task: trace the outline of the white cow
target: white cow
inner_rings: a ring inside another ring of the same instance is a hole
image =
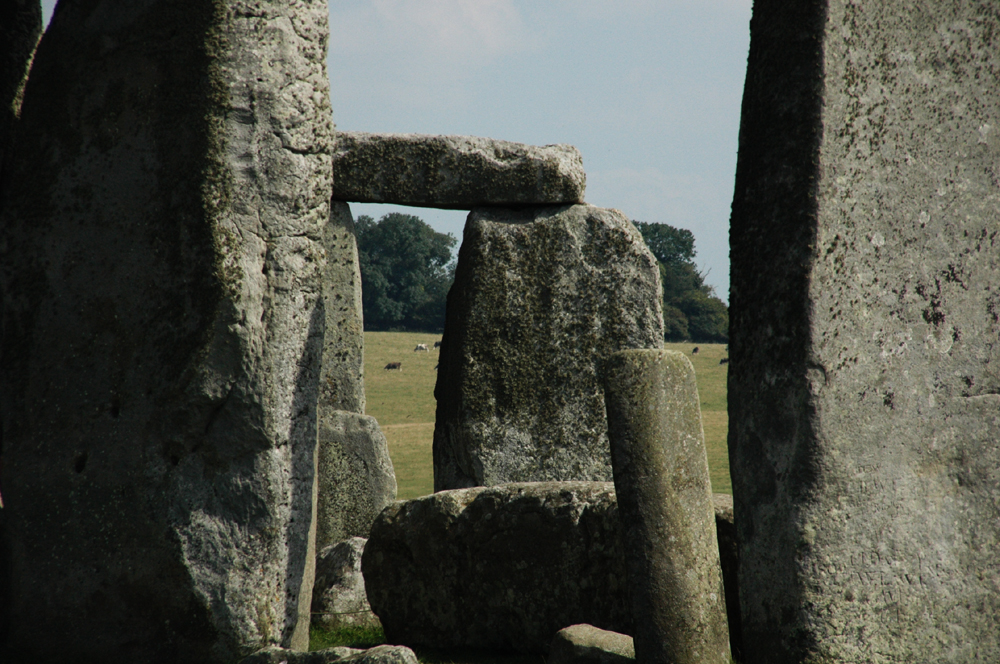
[[[420,344],[419,344],[415,347],[414,352],[421,351],[429,351],[429,350],[426,344],[422,343]]]

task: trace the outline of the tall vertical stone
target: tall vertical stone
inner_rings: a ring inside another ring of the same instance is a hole
[[[309,535],[314,520],[315,412],[324,321],[321,305],[322,231],[329,218],[331,123],[326,70],[327,8],[325,2],[61,1],[38,52],[25,94],[17,145],[1,184],[0,288],[3,296],[0,392],[3,444],[2,486],[7,505],[11,595],[0,660],[64,663],[68,661],[227,662],[268,643],[305,646],[308,626],[299,620],[300,604],[311,601]]]
[[[346,411],[363,414],[365,410],[365,398],[363,378],[364,344],[363,325],[362,290],[358,253],[353,218],[349,204],[334,200],[331,204],[330,222],[324,227],[324,244],[328,256],[323,281],[323,293],[326,322],[320,385],[319,410]]]
[[[611,480],[611,472],[603,391],[599,376],[599,364],[611,353],[628,348],[661,348],[664,339],[658,266],[638,231],[620,211],[585,205],[518,209],[480,208],[470,212],[457,265],[455,283],[448,296],[447,316],[436,389],[437,407],[433,452],[436,490],[527,481]]]
[[[1000,14],[994,2],[889,2],[833,0],[794,3],[760,0],[754,5],[731,232],[730,452],[740,553],[740,578],[746,662],[1000,661],[1000,445],[1000,134],[999,51]]]
[[[637,660],[651,664],[727,664],[731,661],[725,599],[709,473],[695,373],[690,361],[680,352],[660,350],[629,350],[616,353],[608,360],[604,376],[610,446],[635,627],[633,635]]]

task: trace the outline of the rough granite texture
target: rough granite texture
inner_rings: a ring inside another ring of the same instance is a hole
[[[583,205],[523,209],[475,209],[469,215],[459,255],[455,282],[450,292],[436,388],[437,407],[433,454],[436,490],[527,481],[612,480],[600,365],[611,353],[628,348],[661,348],[664,340],[658,265],[632,223],[619,211]]]
[[[513,484],[440,492],[420,499],[392,504],[375,521],[361,562],[369,601],[390,642],[440,648],[469,647],[501,651],[546,653],[555,632],[568,625],[586,623],[620,632],[631,631],[631,611],[625,591],[625,576],[613,486],[606,482],[550,482]]]
[[[12,589],[0,660],[14,662],[231,662],[268,644],[305,645],[312,585],[308,538],[314,510],[315,413],[324,322],[321,309],[322,231],[329,218],[332,128],[326,67],[327,7],[325,2],[106,1],[61,2],[36,55],[24,97],[18,142],[0,186],[0,292],[2,296],[0,398],[3,444],[2,474],[10,563],[3,573]]]
[[[558,631],[553,639],[548,653],[547,664],[635,664],[634,638],[620,633],[604,630],[585,624],[579,624],[567,627]]]
[[[442,208],[469,209],[479,206],[515,207],[533,205],[579,203],[583,201],[586,179],[579,150],[569,145],[550,145],[542,147],[478,137],[338,132],[333,160],[334,176],[334,198],[338,200]]]
[[[364,346],[363,327],[362,287],[353,216],[347,203],[332,201],[331,206],[330,222],[325,226],[323,239],[328,259],[323,279],[323,296],[326,319],[318,410],[321,419],[325,410],[337,410],[365,413],[365,398],[363,376]]]
[[[370,604],[382,622],[389,641],[414,646],[491,648],[506,651],[546,653],[557,630],[582,622],[629,635],[632,631],[632,611],[627,592],[625,565],[614,488],[610,482],[546,482],[446,491],[412,501],[394,503],[376,519],[361,562]],[[735,567],[736,561],[723,559],[722,564]],[[720,533],[724,526],[717,517]]]
[[[350,537],[367,537],[372,523],[381,511],[396,499],[397,485],[386,439],[373,417],[342,411],[321,411],[318,426],[318,474],[317,545],[318,551]]]
[[[730,296],[729,443],[739,544],[746,663],[1000,662],[1000,382],[1000,100],[996,81],[1000,79],[1000,15],[994,2],[757,1],[754,7],[731,231],[732,285]]]
[[[276,647],[269,647],[241,660],[239,664],[418,664],[417,658],[411,649],[404,646],[382,645],[367,649],[357,649],[345,647],[337,647],[311,652],[297,652]]]
[[[316,576],[314,585],[312,605],[312,625],[328,629],[338,629],[344,627],[381,627],[368,602],[360,564],[367,539],[359,537],[353,537],[329,546],[316,556]]]
[[[616,353],[608,359],[604,376],[611,453],[633,615],[636,659],[649,664],[727,664],[731,661],[725,599],[716,532],[710,480],[694,367],[682,352],[664,350],[629,350]]]
[[[40,0],[2,0],[0,4],[0,174],[3,169],[4,156],[9,147],[12,131],[20,111],[23,89],[29,67],[37,44],[42,32],[42,10]]]

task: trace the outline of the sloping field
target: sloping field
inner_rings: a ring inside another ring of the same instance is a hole
[[[433,492],[432,444],[436,403],[433,395],[438,355],[432,344],[440,339],[439,335],[420,333],[365,332],[365,383],[368,414],[376,418],[387,438],[399,487],[398,498],[407,500]],[[691,359],[696,371],[713,491],[721,493],[731,493],[726,437],[728,430],[726,391],[727,366],[718,364],[727,354],[723,344],[666,344],[666,348],[683,352]],[[384,370],[385,365],[395,362],[401,363],[401,370]],[[413,351],[420,343],[426,344],[430,351]],[[697,354],[691,352],[696,345],[700,348]]]

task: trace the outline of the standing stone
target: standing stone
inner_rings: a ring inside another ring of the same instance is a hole
[[[330,221],[324,228],[324,245],[328,256],[323,281],[323,296],[326,320],[318,410],[321,418],[324,411],[346,411],[363,414],[365,410],[365,396],[363,378],[364,345],[361,277],[353,217],[348,203],[332,201]]]
[[[319,550],[351,537],[367,537],[373,522],[381,511],[396,499],[397,485],[386,439],[373,417],[342,411],[321,411],[318,430],[318,473],[317,546]]]
[[[569,145],[534,146],[480,137],[403,134],[376,134],[357,132],[338,132],[333,160],[334,176],[334,197],[339,200],[443,208],[468,209],[479,206],[514,206],[581,203],[584,197],[586,179],[579,150]]]
[[[625,348],[661,348],[664,338],[658,265],[633,224],[618,211],[585,205],[514,210],[478,208],[469,214],[448,307],[435,395],[438,401],[434,439],[435,490],[523,481],[611,480],[603,390],[598,375],[601,360]]]
[[[731,231],[730,451],[741,562],[740,578],[746,662],[1000,662],[1000,445],[1000,169],[999,14],[995,2],[892,2],[829,0],[809,3],[757,2],[754,7]]]
[[[310,529],[314,522],[315,409],[324,322],[321,309],[322,231],[329,218],[331,126],[326,63],[327,9],[325,2],[206,3],[187,0],[62,1],[36,56],[24,97],[16,152],[10,156],[0,187],[0,290],[3,298],[0,379],[4,490],[11,594],[0,659],[15,662],[231,662],[267,644],[304,647],[309,623],[298,618],[311,599]]]
[[[682,352],[658,350],[633,350],[616,353],[609,359],[606,370],[606,398],[612,461],[635,626],[634,637],[637,660],[651,664],[728,664],[731,660],[726,612],[710,480],[695,373],[690,361]]]
[[[379,620],[372,611],[368,601],[361,569],[362,556],[366,542],[365,538],[354,537],[324,548],[316,559],[316,575],[312,604],[312,625],[330,629],[338,629],[346,627],[360,627],[364,628],[381,627]]]
[[[12,130],[20,111],[24,83],[37,44],[42,32],[42,10],[40,0],[0,0],[0,174],[3,169],[4,156],[9,146]]]

